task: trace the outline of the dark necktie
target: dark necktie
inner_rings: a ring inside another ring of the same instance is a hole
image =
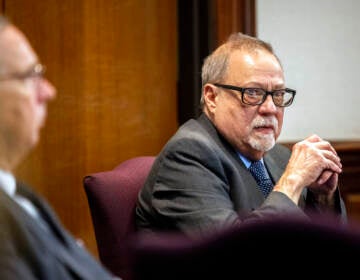
[[[264,164],[259,160],[260,161],[255,161],[250,164],[249,170],[255,179],[260,189],[263,193],[266,198],[271,191],[272,191],[273,185],[272,181],[271,180],[267,175]]]

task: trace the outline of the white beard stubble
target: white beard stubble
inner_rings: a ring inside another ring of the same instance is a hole
[[[274,129],[274,133],[268,134],[262,134],[261,136],[252,134],[250,134],[247,140],[249,141],[247,141],[252,148],[259,151],[266,152],[272,148],[274,147],[276,139],[275,138],[275,132],[278,131],[278,122],[276,118],[275,117],[267,118],[257,117],[259,118],[255,118],[251,124],[251,129],[253,129],[257,127],[268,126],[272,126]]]

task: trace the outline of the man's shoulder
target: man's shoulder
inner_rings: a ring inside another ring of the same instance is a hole
[[[191,119],[186,122],[180,126],[173,136],[169,139],[169,142],[201,142],[205,141],[206,142],[213,137],[212,133],[201,120],[202,119]]]
[[[197,119],[190,119],[180,127],[176,132],[167,142],[162,149],[158,156],[160,158],[172,158],[179,156],[183,157],[188,156],[192,157],[195,156],[203,158],[205,154],[207,158],[213,156],[219,156],[223,154],[223,144],[218,135],[209,128],[207,123],[204,124],[201,120]]]

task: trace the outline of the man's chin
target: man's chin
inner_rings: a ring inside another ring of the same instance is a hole
[[[40,132],[38,131],[34,133],[30,141],[30,148],[32,149],[39,143],[40,139]]]
[[[250,144],[253,149],[263,152],[266,152],[273,148],[275,144],[275,139],[273,135],[274,134],[270,134],[264,137],[255,139],[255,138],[250,140]]]

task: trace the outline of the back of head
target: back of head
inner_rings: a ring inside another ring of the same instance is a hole
[[[268,43],[255,37],[250,36],[242,33],[232,33],[225,42],[212,52],[209,56],[205,58],[202,68],[202,87],[208,83],[221,83],[225,77],[227,73],[227,69],[230,55],[235,51],[243,51],[251,53],[257,52],[259,50],[265,50],[274,55],[278,59],[280,66],[281,64],[274,52],[272,46]],[[202,95],[201,98],[200,104],[203,108],[204,101]]]

